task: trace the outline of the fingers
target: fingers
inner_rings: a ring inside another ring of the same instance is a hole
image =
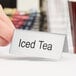
[[[14,30],[13,28],[8,26],[7,24],[0,20],[0,36],[4,38],[7,42],[10,42],[11,41]]]
[[[1,5],[0,6],[0,13],[1,13],[5,14]]]
[[[6,15],[3,10],[2,6],[0,4],[0,20],[4,21],[7,25],[11,27],[14,28],[15,28],[12,22],[11,21]],[[10,25],[11,25],[12,26],[10,26]]]
[[[8,43],[6,40],[0,37],[0,46],[6,46]]]
[[[14,31],[15,28],[11,21],[6,15],[3,10],[1,4],[0,6],[0,46],[5,46],[6,45],[10,42],[11,42]]]

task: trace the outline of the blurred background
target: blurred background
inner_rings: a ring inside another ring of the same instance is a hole
[[[16,28],[19,29],[27,30],[42,31],[46,31],[47,33],[47,27],[48,29],[47,24],[47,16],[46,13],[47,9],[46,5],[47,7],[46,3],[47,5],[47,0],[0,0],[0,3],[3,7],[6,14],[11,20]]]

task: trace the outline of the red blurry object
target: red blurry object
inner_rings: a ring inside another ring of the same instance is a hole
[[[12,17],[12,21],[16,28],[21,28],[23,25],[24,21],[28,20],[29,19],[29,15],[25,14],[27,15],[20,15],[19,12],[16,12]]]

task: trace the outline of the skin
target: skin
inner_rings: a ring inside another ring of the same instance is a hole
[[[15,28],[12,22],[11,21],[6,15],[3,10],[2,6],[0,4],[0,46],[6,46],[7,45],[11,42],[12,38]]]

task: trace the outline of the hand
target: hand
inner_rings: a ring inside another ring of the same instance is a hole
[[[13,34],[15,28],[13,24],[10,19],[6,16],[1,5],[0,6],[0,46],[5,46],[11,42]]]

